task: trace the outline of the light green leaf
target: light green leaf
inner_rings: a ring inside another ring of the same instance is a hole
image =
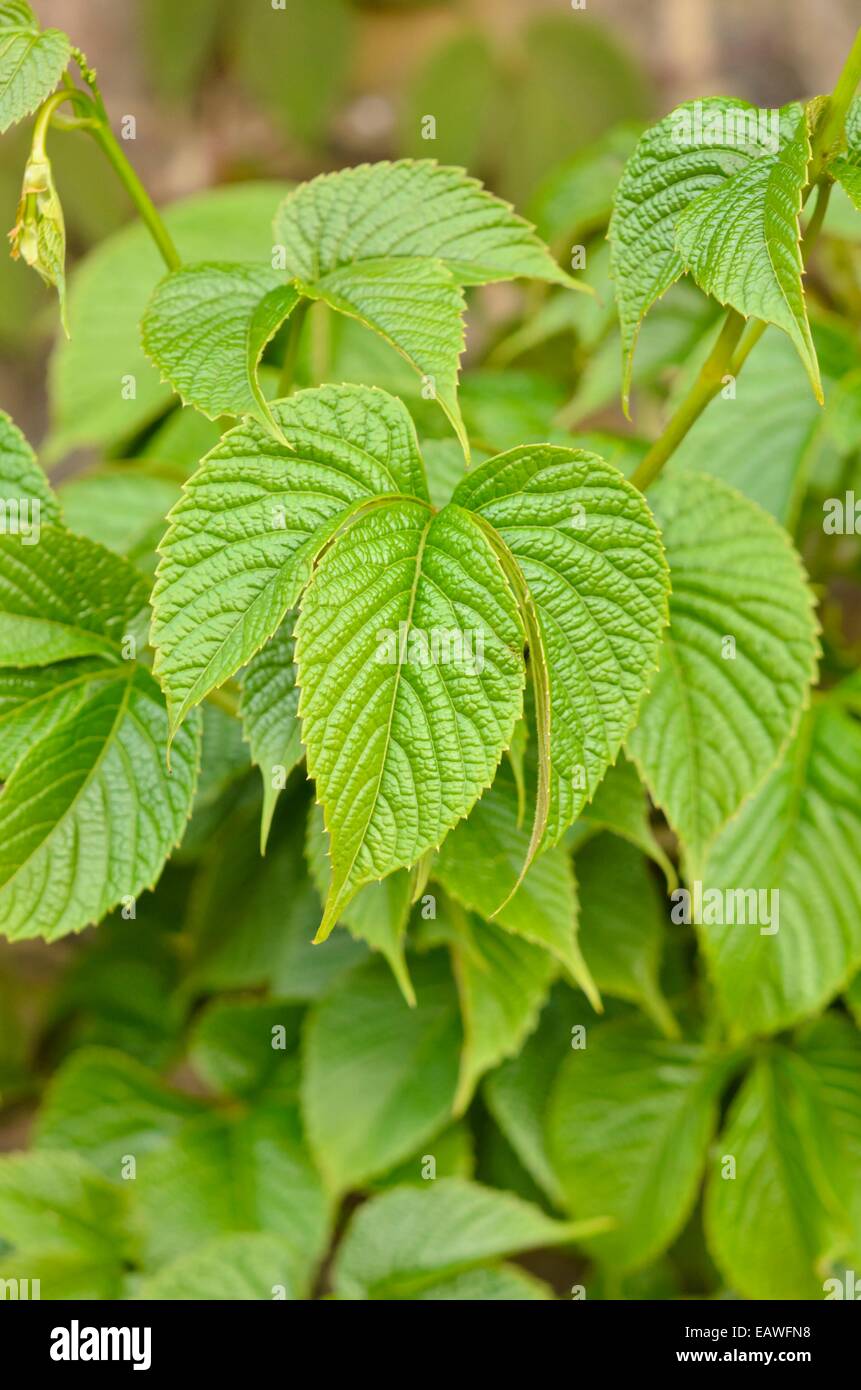
[[[657,841],[650,825],[648,798],[636,767],[625,755],[621,754],[616,764],[610,768],[602,780],[592,801],[585,807],[565,838],[566,846],[576,849],[598,831],[606,830],[630,842],[660,867],[671,891],[677,884],[677,876],[673,865]]]
[[[531,202],[530,209],[540,234],[554,245],[563,238],[574,241],[604,226],[610,218],[614,195],[627,161],[633,152],[642,129],[639,125],[625,123],[612,128],[596,141],[572,156],[550,173],[542,182]]]
[[[74,1153],[25,1153],[0,1157],[0,1238],[6,1251],[0,1258],[0,1277],[41,1279],[41,1298],[90,1298],[111,1299],[120,1298],[124,1264],[131,1250],[126,1211],[127,1192],[105,1180],[99,1172]]]
[[[534,1248],[569,1243],[586,1234],[587,1224],[557,1221],[517,1197],[456,1178],[441,1179],[419,1192],[412,1188],[398,1189],[371,1200],[354,1216],[337,1257],[334,1276],[335,1291],[342,1299],[411,1299],[446,1278],[482,1265],[492,1258]]]
[[[156,1074],[123,1053],[103,1048],[84,1048],[74,1052],[52,1077],[39,1111],[34,1138],[35,1149],[46,1151],[67,1150],[83,1157],[107,1177],[118,1182],[123,1175],[123,1162],[128,1155],[138,1157],[158,1147],[179,1131],[183,1124],[200,1113],[200,1101],[165,1088]]]
[[[98,684],[70,722],[58,725],[26,753],[7,782],[0,799],[0,917],[3,933],[12,940],[41,935],[51,940],[101,919],[111,908],[153,886],[171,849],[180,841],[191,807],[199,753],[199,724],[181,734],[174,744],[171,772],[164,766],[168,729],[163,699],[150,674],[129,663]]]
[[[816,1011],[845,986],[861,963],[861,871],[856,850],[861,838],[861,730],[857,722],[830,703],[821,703],[807,715],[785,759],[758,794],[714,842],[703,869],[704,889],[749,896],[754,889],[757,910],[733,913],[743,921],[725,925],[703,925],[700,933],[723,1015],[739,1036],[774,1032]]]
[[[454,1104],[455,1113],[461,1114],[466,1110],[483,1075],[519,1051],[526,1038],[536,1027],[539,1015],[558,967],[548,952],[493,924],[468,915],[460,909],[452,911],[458,942],[453,947],[453,967],[459,993],[464,1033],[458,1088]]]
[[[74,534],[86,537],[125,557],[149,575],[153,572],[157,562],[156,547],[164,532],[165,518],[179,496],[183,474],[178,469],[137,462],[102,466],[74,477],[60,486],[60,499],[66,524]]]
[[[825,1217],[810,1162],[807,1137],[799,1125],[799,1085],[808,1086],[816,1079],[803,1076],[794,1057],[781,1047],[757,1062],[734,1101],[720,1141],[721,1155],[714,1154],[706,1195],[704,1220],[709,1250],[731,1288],[750,1299],[812,1299],[824,1297],[822,1276],[815,1273],[816,1260],[825,1253],[827,1239]],[[723,1155],[735,1159],[735,1179],[722,1177]]]
[[[374,951],[379,951],[387,961],[406,1001],[412,1007],[415,1003],[415,995],[406,958],[406,934],[410,912],[413,886],[411,874],[405,869],[400,869],[377,882],[366,883],[342,912],[341,920],[356,940],[363,941]],[[315,804],[310,808],[306,841],[306,855],[310,874],[323,904],[327,899],[331,883],[331,867],[322,806]]]
[[[56,29],[41,30],[36,18],[26,0],[3,0],[0,4],[0,133],[35,110],[50,94],[57,85],[71,57],[71,46],[67,35]]]
[[[217,1236],[260,1232],[279,1237],[284,1245],[286,1274],[306,1294],[317,1263],[324,1251],[329,1229],[330,1207],[307,1149],[296,1109],[279,1102],[277,1106],[255,1108],[243,1114],[228,1117],[212,1116],[188,1123],[174,1139],[139,1161],[135,1185],[136,1213],[141,1222],[146,1262],[154,1266],[176,1259]]]
[[[237,671],[273,636],[307,582],[314,557],[350,510],[384,492],[427,496],[413,426],[405,407],[384,393],[361,387],[326,387],[298,393],[275,406],[276,421],[295,446],[289,451],[253,421],[230,430],[187,483],[180,501],[171,511],[153,596],[153,643],[157,651],[155,670],[165,690],[174,729],[207,693]]]
[[[687,475],[664,479],[654,491],[654,501],[667,549],[671,575],[670,628],[664,639],[659,670],[628,746],[652,795],[681,839],[690,876],[699,872],[708,845],[726,821],[759,786],[782,752],[795,728],[816,670],[817,645],[813,601],[800,561],[785,532],[755,504],[708,476]]]
[[[577,854],[575,862],[578,876],[581,907],[580,921],[581,947],[588,967],[598,988],[610,995],[640,1005],[666,1037],[678,1037],[678,1028],[660,989],[659,972],[667,912],[654,878],[640,852],[629,843],[613,835],[602,834],[585,845]]]
[[[465,1271],[450,1278],[424,1288],[422,1292],[415,1295],[415,1301],[540,1301],[554,1299],[553,1291],[549,1286],[515,1266],[501,1265],[489,1265]]]
[[[291,1300],[295,1298],[295,1260],[288,1246],[275,1235],[255,1233],[218,1237],[179,1257],[142,1282],[137,1292],[139,1300],[198,1301],[228,1302],[262,1300]]]
[[[538,691],[537,710],[547,703],[545,732],[538,726],[539,769],[546,785],[543,797],[541,783],[533,839],[553,844],[594,794],[632,724],[657,659],[660,634],[666,620],[668,577],[660,535],[644,498],[621,474],[594,455],[553,446],[529,446],[508,452],[478,467],[458,486],[453,501],[476,512],[501,539],[516,563],[526,592],[526,608],[534,610],[536,633],[530,635],[530,656]]]
[[[683,104],[644,133],[626,168],[617,190],[610,228],[612,267],[622,331],[623,360],[623,399],[627,409],[634,349],[642,320],[650,308],[684,272],[685,266],[676,244],[676,225],[685,208],[700,196],[727,185],[728,181],[752,168],[761,173],[772,166],[768,150],[774,132],[761,124],[769,114],[739,100],[717,97]],[[790,119],[793,133],[802,114],[800,106],[783,108],[780,133],[785,136]]]
[[[71,340],[57,342],[50,366],[51,432],[47,453],[54,460],[75,447],[127,442],[171,405],[171,392],[147,358],[140,342],[140,322],[153,290],[164,276],[164,266],[146,228],[138,221],[102,242],[75,270],[70,280],[69,309]],[[164,220],[184,262],[210,260],[270,262],[271,242],[269,223],[272,205],[284,191],[284,184],[264,182],[227,186],[190,197],[163,210]]]
[[[186,404],[192,404],[212,421],[224,414],[253,417],[286,443],[259,384],[258,370],[264,349],[300,300],[296,289],[268,266],[206,262],[182,267],[166,276],[156,289],[142,320],[142,340],[145,351]]]
[[[293,631],[297,614],[291,609],[275,634],[252,658],[243,672],[240,705],[243,735],[250,747],[252,759],[260,769],[263,782],[263,810],[261,822],[261,853],[265,850],[278,796],[290,772],[304,756],[298,713],[299,690],[296,681]]]
[[[0,666],[34,667],[77,656],[94,655],[118,659],[124,637],[136,634],[148,599],[146,582],[130,564],[93,543],[54,526],[40,528],[38,545],[29,543],[26,536],[0,535]]]
[[[355,521],[322,557],[304,597],[295,634],[302,724],[309,773],[316,781],[331,841],[332,880],[318,939],[324,939],[360,886],[413,863],[439,842],[491,782],[521,709],[523,684],[522,637],[515,603],[492,548],[472,516],[456,505],[434,514],[424,502],[391,499]]]
[[[45,475],[38,464],[34,453],[24,436],[7,413],[0,411],[0,494],[3,506],[3,532],[22,533],[22,523],[60,524],[60,505]]]
[[[420,1146],[418,1151],[369,1184],[373,1191],[382,1191],[406,1184],[422,1187],[429,1179],[429,1159],[433,1161],[435,1178],[455,1176],[465,1178],[472,1178],[475,1165],[474,1145],[472,1130],[467,1120],[463,1119],[451,1123],[431,1140],[427,1146]],[[426,1147],[431,1148],[429,1153],[421,1151]]]
[[[762,156],[736,175],[729,183],[702,194],[682,212],[676,224],[676,247],[685,266],[702,289],[739,312],[779,326],[791,338],[808,373],[817,400],[824,401],[817,359],[809,325],[802,281],[803,265],[799,242],[799,218],[811,149],[807,113],[800,118],[793,138],[785,141],[777,157]]]
[[[454,899],[487,918],[493,917],[498,926],[551,953],[576,979],[585,974],[577,939],[577,892],[570,856],[559,846],[538,856],[511,897],[529,850],[529,826],[518,825],[518,798],[513,772],[503,765],[490,789],[485,792],[466,820],[447,835],[431,873]]]
[[[311,1013],[305,1035],[303,1086],[303,1110],[309,1141],[330,1189],[337,1196],[383,1173],[428,1141],[450,1120],[457,1082],[461,1036],[457,998],[444,953],[418,958],[412,966],[418,1003],[416,1009],[407,1008],[385,964],[374,962],[350,973]]]
[[[583,1218],[607,1214],[618,1227],[589,1243],[596,1257],[626,1271],[648,1263],[664,1250],[681,1229],[694,1204],[717,1116],[717,1099],[724,1072],[718,1058],[697,1044],[659,1040],[651,1024],[628,1020],[589,1027],[584,1048],[569,1052],[554,1086],[548,1120],[548,1141],[551,1158],[570,1211]]]

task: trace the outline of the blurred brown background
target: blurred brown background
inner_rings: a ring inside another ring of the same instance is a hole
[[[586,0],[585,9],[557,0],[287,0],[282,10],[263,0],[31,0],[43,24],[63,27],[94,63],[114,124],[133,114],[138,138],[127,149],[159,203],[217,183],[269,176],[301,179],[327,168],[400,154],[426,154],[465,164],[524,209],[545,173],[619,120],[653,118],[684,98],[724,92],[770,106],[831,87],[860,18],[857,0]],[[45,362],[56,323],[55,305],[33,275],[4,257],[0,263],[0,402],[36,442],[46,431]],[[50,144],[66,211],[71,261],[131,217],[131,209],[91,142],[82,134],[57,134]],[[11,227],[28,136],[23,128],[0,141],[0,202]],[[434,144],[421,139],[421,118],[430,113],[438,120]]]

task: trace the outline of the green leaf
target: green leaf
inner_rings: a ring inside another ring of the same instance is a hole
[[[756,893],[757,913],[744,912],[742,922],[701,926],[700,933],[722,1013],[738,1036],[775,1032],[819,1009],[848,983],[861,961],[861,870],[855,850],[861,834],[861,727],[831,703],[820,703],[805,717],[798,735],[780,767],[714,843],[702,871],[704,891]]]
[[[565,1208],[564,1193],[549,1156],[547,1145],[547,1112],[556,1077],[572,1045],[572,1029],[582,1024],[582,1000],[561,983],[553,991],[536,1030],[526,1042],[519,1055],[504,1063],[485,1080],[482,1093],[492,1116],[522,1165],[537,1185],[557,1208]]]
[[[856,96],[850,106],[845,123],[846,150],[830,161],[828,171],[843,187],[857,209],[861,210],[861,98]]]
[[[663,809],[682,842],[690,877],[698,873],[707,847],[722,826],[754,792],[780,756],[796,726],[816,669],[817,641],[812,597],[799,559],[784,531],[754,504],[712,478],[689,474],[662,480],[652,495],[667,548],[671,576],[670,627],[664,639],[659,671],[628,746],[656,803]]]
[[[518,1267],[503,1264],[480,1267],[465,1271],[450,1278],[426,1287],[414,1297],[415,1301],[539,1301],[553,1299],[553,1291],[548,1285],[526,1273]]]
[[[130,1243],[126,1213],[126,1192],[105,1180],[99,1172],[74,1153],[27,1153],[0,1157],[0,1240],[13,1248],[0,1256],[0,1277],[20,1277],[42,1280],[41,1296],[47,1299],[70,1298],[120,1298],[124,1263],[128,1256]]]
[[[659,973],[667,913],[656,882],[642,854],[634,846],[612,835],[602,834],[585,845],[577,854],[575,862],[578,876],[581,908],[580,919],[581,947],[588,967],[599,990],[642,1007],[666,1037],[678,1037],[678,1028],[660,989]]]
[[[278,797],[288,775],[304,756],[298,713],[299,690],[296,681],[293,632],[297,613],[290,611],[273,637],[253,656],[242,674],[240,710],[244,738],[250,747],[252,759],[260,769],[263,782],[263,811],[261,823],[261,853],[265,850]]]
[[[573,287],[575,283],[556,263],[527,223],[460,169],[438,166],[434,160],[370,164],[319,177],[289,193],[277,211],[274,230],[276,247],[283,247],[287,277],[295,277],[301,292],[322,300],[380,332],[424,378],[423,393],[437,399],[453,424],[466,454],[469,446],[456,398],[459,357],[463,347],[461,286],[528,276]]]
[[[659,844],[651,828],[649,801],[637,770],[632,762],[622,753],[615,765],[610,768],[601,782],[591,803],[585,807],[567,835],[565,841],[566,846],[576,849],[598,831],[606,830],[626,840],[640,850],[660,868],[670,889],[677,887],[677,877],[673,865]]]
[[[29,5],[23,0],[3,0],[0,4],[0,134],[34,111],[47,98],[57,85],[71,57],[71,46],[67,35],[56,29],[41,30]]]
[[[667,473],[697,471],[716,476],[756,502],[790,530],[794,526],[808,478],[816,464],[827,419],[807,388],[805,374],[792,344],[784,334],[768,332],[751,355],[730,397],[720,393],[712,400],[683,441],[668,466]]]
[[[331,842],[332,880],[318,939],[324,939],[360,886],[416,862],[426,850],[436,846],[490,783],[521,709],[524,677],[521,655],[522,637],[515,603],[492,548],[471,514],[452,504],[434,515],[424,502],[392,499],[353,522],[321,559],[306,592],[296,630],[301,714],[309,774],[315,779]]]
[[[120,656],[123,639],[136,634],[148,599],[146,582],[130,564],[93,543],[54,526],[41,528],[38,545],[30,545],[25,536],[0,535],[0,612],[3,626],[0,635],[0,666],[34,667],[74,657],[96,654],[113,660]]]
[[[693,1207],[717,1117],[717,1098],[724,1071],[717,1057],[698,1044],[657,1039],[652,1024],[627,1020],[589,1027],[584,1049],[570,1051],[560,1070],[549,1107],[548,1138],[551,1158],[570,1210],[583,1218],[606,1214],[617,1223],[615,1229],[594,1239],[589,1247],[598,1258],[625,1270],[640,1267],[659,1255],[678,1234]]]
[[[140,340],[140,322],[153,290],[164,276],[164,266],[146,228],[139,221],[103,241],[71,274],[69,297],[70,341],[58,341],[50,365],[51,434],[47,451],[52,460],[77,447],[127,442],[156,419],[171,404],[171,393],[145,355]],[[185,199],[163,210],[164,220],[184,262],[209,260],[270,262],[271,242],[269,223],[272,205],[284,191],[284,184],[264,182],[227,186]]]
[[[455,1113],[461,1114],[467,1109],[481,1077],[505,1059],[516,1054],[529,1034],[534,1030],[557,968],[552,956],[544,950],[495,925],[457,911],[452,914],[459,942],[453,947],[453,967],[459,993],[464,1033],[458,1088],[454,1103]]]
[[[330,1189],[337,1196],[383,1173],[433,1137],[450,1119],[457,1082],[461,1036],[456,995],[444,953],[417,959],[412,967],[418,1003],[415,1009],[406,1007],[385,964],[374,962],[350,973],[311,1013],[305,1035],[303,1086],[303,1110],[309,1141]]]
[[[187,1124],[175,1138],[139,1162],[135,1187],[136,1211],[142,1229],[146,1261],[153,1266],[177,1259],[217,1236],[257,1232],[279,1237],[284,1245],[286,1274],[305,1293],[326,1245],[331,1209],[309,1156],[296,1109],[282,1103],[230,1117],[210,1116]]]
[[[200,1113],[200,1102],[164,1087],[155,1073],[123,1053],[102,1048],[84,1048],[73,1053],[53,1075],[39,1111],[34,1138],[35,1149],[42,1151],[68,1150],[85,1159],[108,1178],[119,1182],[125,1158],[150,1152],[178,1132],[183,1124]]]
[[[587,1223],[558,1222],[519,1198],[456,1178],[434,1181],[426,1190],[398,1189],[371,1200],[354,1216],[337,1257],[334,1275],[335,1290],[339,1297],[353,1299],[410,1299],[438,1282],[486,1263],[490,1259],[523,1250],[569,1243],[586,1234]]]
[[[676,248],[686,267],[702,290],[739,312],[779,326],[791,338],[808,373],[817,400],[824,401],[816,353],[809,326],[802,282],[803,265],[799,242],[799,215],[811,152],[807,113],[800,118],[793,138],[785,141],[776,158],[760,157],[728,183],[702,194],[683,211],[676,224]]]
[[[295,1261],[288,1246],[276,1236],[260,1233],[222,1236],[206,1242],[199,1248],[180,1256],[143,1282],[136,1293],[141,1300],[234,1302],[238,1301],[295,1299]]]
[[[354,36],[354,14],[345,0],[315,0],[314,5],[254,5],[235,11],[238,28],[236,48],[240,75],[246,87],[285,128],[288,134],[305,143],[316,144],[325,136],[328,122],[348,80]]]
[[[7,779],[25,753],[55,728],[73,717],[99,687],[104,678],[110,679],[113,670],[97,659],[83,658],[24,670],[7,668],[0,671],[0,778]]]
[[[406,958],[406,934],[411,907],[413,883],[409,872],[401,868],[380,881],[365,884],[343,911],[341,920],[356,940],[365,941],[372,951],[379,951],[387,961],[406,1001],[412,1007],[415,1003],[415,995]],[[331,868],[322,806],[315,804],[310,808],[306,841],[306,854],[310,875],[323,904],[327,899],[331,883]]]
[[[537,856],[513,896],[529,847],[529,828],[518,824],[518,798],[513,772],[503,765],[492,786],[481,798],[465,821],[447,835],[431,873],[454,899],[486,918],[493,917],[498,926],[551,953],[576,980],[585,974],[577,939],[577,891],[570,857],[560,846]]]
[[[824,1297],[822,1277],[813,1268],[826,1247],[825,1217],[809,1160],[808,1139],[799,1123],[798,1108],[801,1098],[798,1088],[815,1084],[815,1077],[804,1077],[795,1059],[782,1048],[758,1060],[734,1100],[720,1143],[720,1155],[714,1154],[706,1196],[704,1220],[709,1249],[730,1287],[747,1299],[811,1299]],[[722,1176],[729,1157],[734,1160],[734,1176]]]
[[[534,611],[535,632],[530,634],[530,656],[538,691],[537,710],[549,702],[545,718],[550,729],[538,729],[539,770],[546,787],[541,786],[532,843],[554,843],[592,796],[630,728],[657,660],[660,633],[665,623],[668,577],[660,535],[644,498],[621,474],[594,455],[552,446],[528,446],[505,453],[474,470],[457,488],[453,501],[476,512],[502,540],[522,577],[526,608]]]
[[[142,320],[142,340],[145,351],[186,404],[192,404],[212,421],[224,414],[253,417],[286,444],[261,388],[257,373],[264,349],[298,304],[299,296],[293,285],[285,285],[280,274],[264,266],[208,262],[183,266],[166,276],[156,289]]]
[[[170,851],[180,840],[191,808],[199,754],[199,726],[184,732],[174,745],[171,773],[166,770],[167,718],[161,694],[148,672],[129,663],[101,681],[70,721],[58,725],[26,753],[7,782],[0,800],[0,913],[4,934],[13,940],[39,935],[51,940],[101,919],[111,908],[153,886]]]
[[[427,496],[413,426],[405,407],[384,393],[363,387],[324,387],[298,393],[275,406],[276,421],[295,446],[289,451],[253,421],[230,430],[185,485],[182,498],[171,511],[153,594],[153,642],[157,652],[155,668],[166,694],[174,728],[205,695],[242,667],[275,633],[307,582],[315,556],[349,511],[385,492]]]
[[[685,266],[676,244],[676,226],[683,211],[701,196],[722,188],[736,176],[754,169],[761,178],[773,162],[759,136],[758,124],[766,114],[739,100],[716,97],[681,105],[645,132],[626,167],[616,193],[614,211],[610,226],[611,261],[621,324],[624,366],[623,399],[627,410],[634,350],[643,318],[651,307],[684,272]],[[785,136],[790,119],[793,133],[802,114],[800,105],[782,109],[781,134]]]
[[[4,532],[21,532],[25,522],[60,524],[60,505],[45,475],[37,463],[34,452],[9,415],[0,410],[0,496],[3,504]]]
[[[574,241],[606,225],[611,215],[614,195],[627,161],[633,152],[641,131],[639,125],[626,123],[613,127],[595,142],[567,159],[544,179],[531,201],[530,210],[540,234],[554,245],[564,237]]]
[[[76,476],[60,486],[60,498],[66,523],[70,530],[124,556],[150,576],[157,563],[156,547],[164,532],[166,516],[178,498],[183,474],[178,469],[137,462],[133,464],[105,465]]]
[[[298,1043],[301,1010],[277,999],[218,999],[210,1004],[197,1019],[189,1040],[189,1062],[210,1087],[224,1094],[245,1097],[268,1093],[285,1082],[286,1062],[293,1062]]]

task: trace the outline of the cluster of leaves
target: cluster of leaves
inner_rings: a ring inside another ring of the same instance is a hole
[[[0,415],[0,497],[20,523],[0,533],[0,931],[13,942],[66,937],[110,915],[44,999],[22,1008],[21,946],[9,951],[9,1028],[0,1028],[0,1080],[7,1100],[27,1100],[50,1070],[29,1153],[0,1160],[0,1276],[42,1278],[44,1297],[242,1297],[549,1298],[553,1290],[507,1257],[561,1245],[571,1282],[598,1296],[734,1292],[750,1297],[821,1297],[824,1272],[861,1260],[861,1043],[853,1012],[861,1009],[861,736],[858,659],[809,581],[799,548],[823,589],[841,564],[809,540],[825,488],[853,481],[858,460],[856,336],[828,260],[829,315],[803,293],[799,219],[809,188],[838,182],[857,204],[861,104],[826,142],[827,102],[783,108],[772,146],[740,141],[753,108],[718,99],[681,109],[634,140],[626,127],[564,167],[539,195],[539,221],[551,242],[589,228],[587,289],[613,278],[621,323],[624,391],[662,397],[666,363],[712,360],[717,302],[771,330],[730,397],[709,404],[647,498],[634,480],[648,445],[627,435],[569,433],[619,389],[619,341],[599,300],[563,269],[531,226],[461,170],[413,159],[349,169],[288,190],[257,184],[204,194],[166,213],[183,264],[163,277],[141,227],[111,237],[72,276],[70,332],[52,361],[53,458],[81,442],[98,445],[108,461],[53,489],[19,429]],[[0,2],[0,109],[4,126],[36,109],[53,91],[73,52],[65,36],[41,32],[22,0]],[[467,289],[480,323],[483,285],[523,277],[544,287],[538,312],[499,331],[485,362],[459,379]],[[779,894],[779,931],[705,919],[695,932],[668,925],[668,896],[680,878],[694,892]],[[479,637],[481,660],[380,660],[381,631],[404,643],[435,630]],[[574,337],[575,397],[563,408],[546,361]],[[603,251],[607,194],[627,154]],[[341,1234],[344,1199],[369,1194]]]

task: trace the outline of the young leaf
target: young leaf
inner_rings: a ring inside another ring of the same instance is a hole
[[[263,782],[263,810],[261,822],[261,852],[265,852],[267,840],[279,794],[290,772],[304,756],[298,713],[299,690],[296,681],[293,631],[297,614],[291,610],[274,636],[252,658],[243,672],[240,711],[244,738],[250,746],[252,759],[260,769]]]
[[[861,869],[855,849],[861,836],[861,729],[856,721],[830,703],[820,703],[805,718],[793,746],[759,793],[726,828],[712,847],[702,871],[704,888],[756,897],[757,913],[744,914],[733,924],[706,924],[700,932],[723,1016],[740,1036],[775,1032],[816,1011],[843,988],[861,962]]]
[[[274,635],[306,584],[314,558],[351,509],[386,492],[427,497],[413,425],[404,406],[384,393],[363,387],[324,387],[298,393],[274,407],[277,423],[294,447],[289,451],[253,421],[230,430],[187,483],[181,499],[171,511],[153,594],[155,669],[166,693],[173,729],[206,694],[236,672]]]
[[[42,30],[29,5],[23,0],[0,0],[0,134],[35,110],[47,98],[57,85],[71,57],[71,43],[64,33],[55,29]]]
[[[357,1299],[413,1298],[442,1279],[487,1263],[490,1259],[524,1250],[567,1243],[581,1239],[595,1223],[557,1221],[515,1196],[453,1177],[430,1184],[424,1190],[398,1189],[374,1199],[354,1216],[338,1255],[335,1268],[335,1289],[340,1298]]]
[[[159,688],[146,670],[129,663],[96,686],[72,719],[58,725],[23,756],[0,796],[0,916],[3,934],[14,940],[39,935],[51,940],[101,919],[112,907],[154,885],[168,853],[180,841],[191,807],[199,753],[199,725],[182,733],[175,743],[170,774],[166,769],[167,717]]]
[[[45,284],[57,288],[61,322],[67,337],[69,332],[67,315],[65,267],[66,241],[64,214],[55,183],[51,163],[44,152],[34,147],[25,167],[15,225],[9,234],[11,246],[10,254],[13,260],[21,258],[38,273]]]
[[[464,1039],[454,1111],[460,1115],[467,1109],[479,1081],[484,1074],[518,1052],[526,1038],[535,1028],[557,967],[549,953],[491,923],[469,916],[461,910],[452,910],[457,942],[452,949],[454,973],[458,988],[464,1031]]]
[[[26,536],[0,534],[0,666],[35,667],[78,656],[99,655],[108,659],[119,659],[123,638],[137,634],[148,598],[146,581],[130,564],[94,543],[52,526],[41,529],[38,546],[29,544]]]
[[[660,635],[666,620],[668,577],[660,535],[643,496],[614,469],[594,455],[553,446],[528,446],[512,450],[478,467],[457,487],[452,501],[477,513],[496,533],[515,562],[538,622],[529,657],[549,700],[549,729],[538,737],[539,770],[546,783],[546,817],[542,814],[541,783],[531,854],[540,843],[553,844],[593,795],[631,726],[657,659]],[[545,696],[535,700],[539,713]]]
[[[296,632],[301,715],[309,775],[315,779],[331,842],[332,882],[317,940],[324,940],[359,887],[417,861],[425,851],[436,846],[490,784],[521,710],[524,675],[521,656],[522,636],[515,603],[492,549],[471,514],[452,504],[435,515],[424,502],[392,499],[354,522],[320,560],[304,597]]]
[[[754,504],[710,477],[687,474],[665,479],[654,489],[654,501],[666,544],[672,582],[669,630],[664,639],[660,668],[628,746],[656,803],[663,809],[682,842],[691,876],[698,872],[710,841],[773,767],[794,730],[816,670],[817,645],[813,601],[799,559],[783,529]]]
[[[792,138],[784,141],[777,157],[758,158],[726,184],[702,194],[683,211],[676,224],[676,248],[686,268],[704,291],[739,312],[779,326],[791,338],[806,369],[818,401],[824,400],[817,358],[809,326],[802,282],[803,265],[799,243],[799,215],[811,152],[807,114],[802,114]]]
[[[589,1242],[595,1256],[627,1271],[653,1260],[680,1231],[693,1206],[717,1117],[717,1101],[724,1070],[718,1059],[698,1044],[657,1039],[651,1024],[628,1020],[590,1027],[586,1048],[569,1052],[554,1086],[548,1119],[548,1140],[551,1158],[570,1210],[582,1217],[605,1215],[613,1219],[617,1228]]]
[[[15,521],[19,535],[29,522],[60,525],[60,505],[28,442],[7,413],[0,411],[0,492],[6,513],[5,529],[13,533]]]
[[[458,1004],[445,954],[438,952],[415,961],[413,968],[418,1004],[414,1009],[407,1008],[385,964],[376,961],[350,973],[310,1015],[305,1034],[302,1088],[304,1117],[311,1147],[331,1191],[337,1196],[385,1172],[433,1137],[450,1119],[457,1082],[461,1039]]]
[[[142,320],[142,340],[145,351],[184,401],[214,420],[223,414],[253,417],[286,443],[261,389],[258,370],[264,349],[300,301],[296,288],[283,282],[283,277],[264,266],[212,262],[186,265],[166,276],[156,289]]]
[[[610,227],[611,265],[621,323],[623,356],[623,398],[627,412],[634,350],[643,318],[651,307],[684,272],[685,265],[676,245],[675,228],[681,212],[701,195],[720,187],[749,167],[761,168],[771,163],[765,146],[758,142],[758,122],[763,115],[744,101],[717,97],[683,104],[645,132],[627,165],[617,190]],[[794,113],[796,126],[802,107],[784,108],[784,118]]]

